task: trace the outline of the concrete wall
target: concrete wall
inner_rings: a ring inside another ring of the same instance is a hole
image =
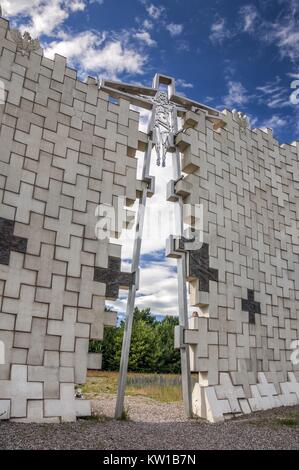
[[[228,111],[222,115],[227,126],[216,133],[204,113],[186,114],[185,123],[192,122],[194,126],[177,137],[177,143],[183,151],[183,170],[188,174],[181,184],[180,191],[185,191],[185,201],[194,204],[203,204],[203,247],[198,251],[189,254],[188,272],[191,304],[199,308],[199,317],[190,319],[190,329],[185,334],[185,341],[191,345],[193,370],[198,372],[198,382],[193,393],[193,404],[195,413],[214,421],[243,413],[299,402],[299,365],[292,362],[291,355],[294,351],[292,342],[299,339],[299,143],[280,145],[273,136],[271,130],[250,129],[237,113]]]
[[[117,205],[118,195],[131,204],[135,201],[139,183],[136,179],[136,163],[135,154],[140,140],[145,138],[138,130],[139,115],[130,109],[130,103],[122,99],[116,104],[110,102],[107,94],[99,91],[97,82],[91,78],[85,83],[77,80],[76,71],[68,67],[65,58],[57,55],[53,61],[43,57],[43,52],[34,43],[18,40],[18,33],[9,30],[9,22],[0,18],[0,80],[5,92],[5,100],[0,105],[0,341],[5,346],[5,364],[0,365],[0,418],[29,421],[73,421],[77,416],[90,414],[90,402],[74,399],[74,384],[83,384],[86,379],[87,366],[100,367],[100,356],[88,357],[89,340],[102,338],[104,325],[115,324],[115,314],[104,311],[106,298],[117,297],[118,283],[111,288],[111,275],[115,281],[119,273],[120,245],[96,240],[95,231],[97,219],[94,212],[99,204]],[[29,53],[31,45],[34,51]]]

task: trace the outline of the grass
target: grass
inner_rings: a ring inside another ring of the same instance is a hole
[[[299,411],[295,410],[290,407],[286,408],[273,410],[266,412],[264,412],[268,414],[261,415],[258,411],[257,417],[253,417],[248,420],[249,424],[259,427],[279,428],[283,427],[296,428],[299,426]]]
[[[118,419],[121,421],[129,421],[130,419],[129,408],[125,408],[127,409],[124,409],[122,413],[120,418]]]
[[[283,418],[277,419],[276,422],[278,425],[283,426],[292,427],[299,426],[299,415],[295,416],[297,417]]]
[[[130,396],[141,396],[151,398],[164,403],[178,402],[182,400],[181,385],[181,379],[179,375],[171,374],[152,374],[130,373],[129,372],[127,381],[126,394]],[[90,372],[86,384],[81,387],[84,395],[88,398],[95,399],[97,396],[105,394],[116,394],[117,390],[118,376],[118,372],[109,372],[102,371],[98,372]]]
[[[83,422],[90,422],[103,423],[107,421],[108,419],[106,416],[98,414],[91,414],[93,415],[89,416],[80,417],[80,421]]]

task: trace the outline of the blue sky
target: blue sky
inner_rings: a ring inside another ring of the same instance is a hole
[[[156,0],[1,0],[3,13],[16,27],[29,30],[33,37],[39,37],[48,57],[52,57],[56,52],[68,57],[70,65],[77,68],[82,79],[87,75],[106,77],[149,85],[156,71],[177,78],[177,91],[216,108],[236,108],[250,116],[253,127],[272,127],[275,135],[281,143],[294,141],[299,135],[299,104],[290,104],[291,81],[299,78],[299,0],[208,0]],[[157,240],[151,240],[143,245],[143,251],[141,289],[138,300],[140,306],[151,306],[155,312],[176,313],[176,283],[173,262],[165,260],[163,256],[164,239],[160,236]],[[167,167],[158,183],[159,195],[150,203],[157,208],[163,204],[165,182],[170,178]],[[125,297],[117,304],[121,311],[125,305]]]
[[[220,108],[226,107],[239,109],[250,115],[255,126],[273,126],[276,137],[282,142],[293,141],[298,135],[298,107],[289,103],[291,81],[299,76],[299,0],[258,0],[254,1],[238,0],[165,0],[161,1],[133,0],[2,0],[4,15],[10,18],[12,22],[40,37],[49,57],[58,51],[69,58],[69,62],[80,70],[80,75],[90,74],[149,84],[156,71],[178,78],[178,89],[192,98]]]

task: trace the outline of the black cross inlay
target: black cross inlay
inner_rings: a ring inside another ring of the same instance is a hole
[[[22,253],[26,253],[27,247],[27,239],[19,237],[13,235],[14,231],[14,221],[8,220],[0,217],[0,264],[9,265],[10,257],[10,251],[16,251]]]
[[[261,314],[261,312],[260,303],[254,300],[254,291],[249,289],[248,290],[248,299],[242,299],[242,310],[244,311],[248,311],[249,315],[249,323],[251,324],[255,324],[255,314]]]
[[[202,247],[198,250],[194,250],[188,251],[189,257],[189,268],[188,277],[193,277],[199,279],[199,290],[202,291],[209,292],[209,282],[210,280],[218,282],[218,270],[209,267],[209,246],[207,243],[203,243]]]
[[[131,273],[121,272],[121,262],[120,258],[114,257],[108,257],[108,268],[95,267],[94,277],[94,281],[104,283],[106,284],[106,296],[108,299],[115,300],[119,297],[119,287],[130,287],[134,284],[135,280],[135,274]]]

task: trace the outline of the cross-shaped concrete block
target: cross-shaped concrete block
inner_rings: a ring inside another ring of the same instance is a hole
[[[77,293],[73,292],[70,292],[65,289],[65,277],[61,276],[53,275],[51,289],[47,288],[37,288],[36,293],[36,300],[40,302],[49,303],[49,319],[57,319],[61,320],[63,316],[63,306],[66,305],[73,306],[77,306]]]
[[[37,366],[43,364],[45,351],[59,351],[60,344],[60,340],[59,336],[51,336],[46,334],[47,328],[47,320],[39,318],[33,318],[32,323],[32,329],[31,333],[17,332],[15,333],[14,342],[14,346],[17,348],[23,348],[28,349],[27,364]]]
[[[19,194],[14,193],[6,191],[4,197],[4,203],[16,207],[16,213],[15,220],[22,223],[27,224],[29,223],[31,211],[40,214],[44,214],[45,204],[46,203],[36,200],[33,194],[34,186],[23,182],[21,182],[20,190]]]
[[[0,264],[9,265],[11,251],[14,251],[22,253],[26,253],[27,245],[27,239],[20,237],[14,235],[14,227],[15,225],[14,221],[8,220],[0,217]]]
[[[17,365],[13,364],[11,370],[11,379],[7,380],[1,381],[1,398],[7,399],[11,400],[11,418],[26,417],[27,413],[27,399],[42,399],[43,395],[43,388],[42,383],[27,382],[27,365]]]
[[[244,311],[248,311],[249,315],[249,323],[254,324],[255,324],[255,314],[261,314],[261,306],[259,302],[255,301],[254,296],[254,291],[250,289],[248,289],[248,299],[242,299],[242,310]]]
[[[42,243],[53,245],[55,244],[55,233],[56,232],[44,229],[44,216],[36,213],[31,213],[29,225],[21,223],[16,222],[15,227],[15,234],[20,237],[24,237],[28,239],[27,246],[27,253],[38,255],[40,254],[41,244]]]
[[[43,382],[44,386],[44,399],[55,399],[59,398],[59,377],[60,375],[58,367],[31,366],[28,366],[28,380],[31,382]]]
[[[45,417],[53,417],[57,416],[61,417],[61,422],[71,422],[76,421],[76,416],[90,416],[91,412],[90,402],[86,400],[75,399],[74,385],[72,384],[62,383],[60,386],[60,400],[45,400]]]
[[[78,321],[87,323],[91,324],[90,340],[91,339],[103,340],[104,326],[113,326],[116,324],[116,320],[117,316],[116,312],[105,311],[105,301],[103,297],[93,296],[93,300],[92,309],[88,309],[80,308],[78,312]]]
[[[94,278],[95,281],[106,284],[106,298],[116,300],[119,294],[119,288],[122,287],[129,288],[134,282],[135,277],[134,273],[121,272],[121,260],[115,257],[109,256],[108,261],[108,268],[95,267]]]
[[[209,264],[209,246],[207,243],[203,243],[202,247],[198,250],[194,250],[188,251],[187,264],[187,279],[191,281],[199,278],[199,291],[209,292],[209,281],[218,282],[218,270],[211,268]]]
[[[48,311],[48,305],[45,303],[40,303],[35,301],[35,287],[33,286],[22,285],[20,291],[20,298],[18,299],[4,298],[3,303],[3,311],[5,312],[17,314],[16,323],[16,330],[24,332],[30,332],[32,327],[32,321],[33,317],[46,318]]]
[[[63,320],[59,321],[50,319],[48,322],[48,327],[47,331],[49,335],[61,336],[60,351],[67,351],[74,352],[75,348],[75,339],[78,337],[85,338],[89,338],[89,334],[90,326],[85,323],[81,323],[77,322],[77,309],[73,308],[65,307],[64,310]]]
[[[24,254],[22,253],[12,252],[10,258],[10,262],[8,266],[0,264],[0,271],[2,279],[6,281],[4,291],[4,297],[19,298],[20,294],[20,288],[21,284],[27,284],[30,286],[34,286],[36,281],[36,272],[24,269]]]
[[[220,385],[215,387],[216,394],[219,399],[227,399],[229,402],[232,413],[240,413],[241,411],[239,400],[245,398],[245,394],[242,386],[234,386],[228,373],[220,373]]]
[[[73,215],[72,211],[61,207],[59,211],[59,219],[47,217],[45,219],[45,228],[51,230],[57,231],[56,238],[56,245],[60,246],[69,247],[71,235],[81,237],[83,236],[83,226],[78,225],[73,223],[72,219]]]
[[[67,264],[66,262],[54,259],[55,250],[55,246],[42,243],[41,245],[40,256],[36,256],[27,254],[25,260],[25,268],[32,270],[37,271],[37,287],[51,287],[52,275],[54,274],[64,276],[66,275]],[[56,247],[56,255],[58,249],[60,249]]]

